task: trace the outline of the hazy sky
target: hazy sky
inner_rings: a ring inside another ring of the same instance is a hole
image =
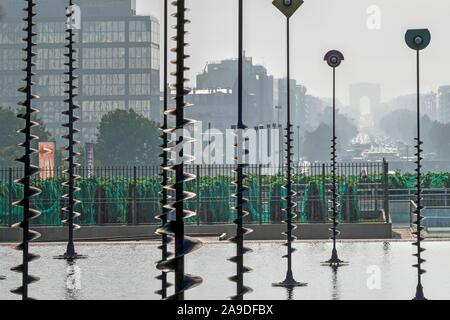
[[[341,102],[348,103],[348,88],[350,84],[358,82],[372,82],[381,84],[383,102],[399,95],[411,93],[415,91],[415,53],[404,44],[404,36],[406,29],[428,27],[433,35],[431,45],[422,53],[422,83],[423,91],[435,91],[439,85],[450,84],[450,18],[450,0],[306,0],[291,20],[291,50],[292,62],[291,71],[292,77],[307,86],[309,94],[325,97],[330,96],[331,71],[322,58],[329,49],[339,49],[345,54],[345,62],[338,68],[338,95]],[[195,77],[204,67],[206,62],[236,57],[237,47],[237,0],[186,0],[187,6],[191,9],[187,16],[192,22],[188,27],[191,58],[188,63],[191,68],[190,76],[194,85]],[[245,18],[245,45],[246,55],[253,57],[255,62],[266,66],[269,72],[277,77],[285,77],[285,17],[271,4],[272,0],[244,0]],[[159,18],[163,23],[163,0],[138,0],[138,13],[149,13]],[[371,15],[366,12],[370,6],[376,6],[380,9],[381,19],[381,29],[368,29],[367,22]],[[174,24],[174,18],[170,18],[170,25]],[[170,6],[172,13],[174,7]]]

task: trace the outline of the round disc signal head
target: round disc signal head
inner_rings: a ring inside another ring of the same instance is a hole
[[[328,52],[327,52],[324,58],[325,61],[327,61],[328,65],[333,68],[335,68],[339,66],[344,59],[344,57],[342,53],[340,51],[336,50],[332,50]]]
[[[405,40],[408,46],[409,47],[414,50],[422,50],[426,48],[430,43],[431,39],[431,35],[429,30],[427,29],[411,29],[406,32],[405,36]]]
[[[304,2],[303,0],[275,0],[271,3],[276,7],[288,18],[290,18]]]

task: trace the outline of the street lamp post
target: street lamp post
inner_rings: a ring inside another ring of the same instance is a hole
[[[287,105],[286,142],[286,183],[283,187],[288,194],[282,199],[286,201],[286,207],[284,211],[286,214],[286,220],[282,221],[287,224],[287,231],[283,233],[287,238],[285,245],[287,248],[287,254],[283,257],[287,259],[287,268],[286,277],[284,281],[272,284],[274,286],[286,287],[291,289],[298,286],[304,286],[307,284],[295,281],[292,271],[292,254],[295,250],[292,246],[292,242],[297,238],[292,234],[296,227],[293,221],[297,215],[293,211],[295,204],[292,200],[296,193],[292,189],[292,133],[290,95],[290,18],[303,3],[303,0],[274,0],[273,5],[279,9],[286,17],[287,56]]]
[[[416,226],[416,231],[412,233],[416,236],[416,241],[412,243],[417,249],[416,253],[412,255],[417,258],[417,263],[412,266],[417,269],[417,285],[414,300],[426,300],[423,290],[422,281],[422,274],[426,272],[422,267],[422,263],[426,261],[426,260],[422,258],[422,254],[425,250],[421,245],[422,239],[423,241],[422,232],[423,228],[421,224],[423,217],[421,213],[424,207],[422,203],[422,175],[421,171],[422,149],[423,142],[421,139],[420,117],[421,113],[420,102],[420,51],[426,48],[429,44],[431,40],[431,35],[429,29],[415,29],[406,31],[405,40],[410,48],[416,51],[416,65],[417,75],[416,79],[417,91],[417,133],[415,149],[416,147],[416,169],[417,187],[415,205],[416,208],[414,212],[416,215],[416,220],[414,223]]]
[[[336,246],[336,241],[337,237],[340,233],[337,229],[338,224],[337,218],[339,205],[338,196],[339,196],[337,180],[337,147],[336,124],[336,76],[335,78],[336,69],[344,59],[344,57],[342,53],[336,50],[332,50],[327,53],[324,59],[333,70],[333,102],[332,125],[332,141],[331,151],[332,159],[331,157],[332,165],[332,186],[331,190],[332,196],[332,205],[331,209],[332,213],[332,228],[330,229],[332,236],[333,245],[331,258],[327,261],[321,264],[336,268],[346,263],[338,258]]]

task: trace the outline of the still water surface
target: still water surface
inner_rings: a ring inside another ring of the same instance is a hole
[[[65,247],[61,245],[34,245],[31,251],[41,255],[41,259],[30,264],[31,273],[38,276],[42,279],[29,287],[30,296],[39,299],[158,299],[154,292],[161,285],[154,278],[158,273],[154,266],[160,255],[156,245],[151,243],[94,244],[77,244],[77,252],[88,255],[88,259],[79,260],[69,268],[66,261],[53,259],[53,257],[64,252]],[[307,287],[297,288],[290,294],[293,299],[411,299],[414,293],[416,282],[415,270],[411,266],[414,262],[413,254],[414,247],[408,242],[355,242],[339,244],[340,258],[349,261],[350,265],[340,268],[336,273],[329,267],[320,266],[320,262],[329,258],[331,248],[329,243],[319,242],[295,243],[297,250],[293,255],[294,277],[299,281],[308,283]],[[186,293],[186,299],[225,299],[233,294],[234,285],[226,278],[234,273],[234,265],[225,259],[233,255],[234,247],[227,243],[207,243],[198,251],[188,256],[186,263],[187,272],[203,277],[204,281],[202,285]],[[251,273],[245,276],[246,284],[253,288],[254,292],[246,296],[247,299],[287,299],[289,294],[284,288],[272,288],[271,283],[283,280],[285,275],[285,259],[279,258],[285,252],[280,243],[263,243],[253,242],[248,245],[255,251],[246,255],[246,264],[255,270]],[[424,243],[427,250],[423,255],[427,261],[424,265],[427,273],[422,277],[426,296],[430,299],[450,299],[450,242],[437,241]],[[9,271],[10,267],[19,263],[20,253],[7,246],[0,246],[0,275],[6,275],[7,279],[0,282],[0,299],[18,299],[8,291],[17,286],[21,280],[20,275]]]

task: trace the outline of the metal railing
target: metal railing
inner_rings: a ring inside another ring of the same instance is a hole
[[[89,225],[116,224],[150,224],[157,223],[154,216],[160,212],[159,195],[160,187],[158,166],[141,167],[118,166],[114,167],[78,168],[77,172],[82,178],[79,182],[81,190],[76,197],[82,201],[78,210],[82,214],[79,220],[80,224]],[[389,220],[389,203],[387,183],[387,163],[339,163],[338,168],[342,209],[340,220],[346,222],[379,221]],[[198,218],[190,223],[202,224],[229,223],[234,219],[234,211],[230,208],[234,205],[232,180],[234,175],[234,165],[217,165],[209,166],[191,165],[186,168],[197,175],[197,179],[186,186],[198,195],[187,204],[198,212]],[[278,223],[282,222],[283,194],[283,168],[258,165],[249,165],[247,172],[249,176],[245,183],[249,186],[247,210],[251,212],[246,223]],[[299,217],[297,222],[307,222],[311,223],[328,221],[327,203],[330,198],[330,164],[313,163],[307,166],[296,166],[294,170],[293,189],[298,193],[294,199]],[[37,177],[32,181],[44,191],[33,203],[44,213],[37,223],[43,225],[60,225],[60,210],[63,205],[61,183],[64,178],[61,167],[41,173],[41,178]],[[22,172],[20,168],[0,169],[0,225],[10,225],[18,220],[21,212],[11,204],[21,196],[21,188],[13,181],[21,176]]]

